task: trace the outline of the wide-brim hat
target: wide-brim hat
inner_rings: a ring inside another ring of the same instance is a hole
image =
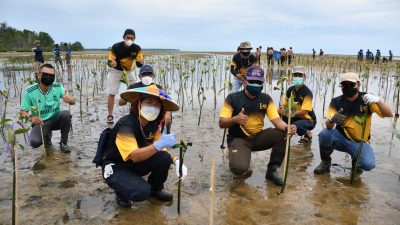
[[[125,100],[133,104],[137,104],[136,103],[140,98],[148,96],[154,96],[159,98],[163,106],[163,110],[168,111],[178,111],[180,106],[176,103],[174,101],[169,95],[160,89],[158,89],[155,85],[151,85],[151,86],[129,89],[120,94],[120,97]]]

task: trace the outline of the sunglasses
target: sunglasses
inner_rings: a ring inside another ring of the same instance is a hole
[[[55,76],[55,74],[43,72],[41,72],[42,75],[47,76]]]
[[[347,87],[355,87],[356,83],[350,82],[343,82],[338,86],[342,88]]]

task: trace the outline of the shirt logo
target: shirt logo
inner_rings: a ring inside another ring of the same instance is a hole
[[[260,103],[260,109],[265,110],[267,109],[268,105],[266,104]]]

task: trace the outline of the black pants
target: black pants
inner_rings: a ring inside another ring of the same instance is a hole
[[[317,124],[310,120],[293,118],[292,118],[291,123],[295,125],[296,125],[297,129],[297,133],[300,137],[301,136],[305,135],[308,130],[312,130],[316,127],[314,126]],[[288,118],[286,116],[282,116],[282,120],[286,122],[286,123],[288,122]]]
[[[64,110],[59,113],[53,118],[44,122],[42,125],[43,135],[44,138],[49,137],[51,137],[52,131],[55,130],[61,130],[61,142],[66,143],[68,142],[68,136],[71,125],[71,119],[72,117],[69,111]],[[36,148],[42,145],[42,139],[40,127],[39,125],[34,125],[31,132],[29,139],[30,141],[30,145],[34,148]]]
[[[104,180],[118,194],[124,199],[137,202],[142,201],[150,197],[151,191],[157,191],[164,188],[164,183],[167,179],[168,175],[168,171],[172,162],[170,154],[164,151],[160,151],[148,159],[138,163],[134,163],[129,160],[127,162],[119,163],[112,165],[113,174]],[[147,183],[142,176],[149,174]],[[104,167],[107,163],[103,167],[103,175],[104,173]]]
[[[275,169],[279,167],[283,161],[285,155],[286,139],[286,133],[282,131],[275,128],[269,128],[259,132],[254,137],[240,138],[233,138],[232,141],[228,142],[229,154],[229,166],[232,172],[239,175],[246,173],[249,169],[252,151],[259,151],[266,150],[272,148],[270,159],[268,165],[268,169]]]

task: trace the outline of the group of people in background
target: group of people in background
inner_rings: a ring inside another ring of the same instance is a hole
[[[35,54],[34,59],[34,70],[36,74],[39,73],[39,67],[45,62],[42,49],[40,47],[40,40],[39,42],[38,40],[34,42],[34,48],[32,48],[32,50]],[[64,67],[61,55],[62,55],[62,52],[60,48],[59,44],[55,44],[53,50],[53,55],[55,64],[57,67],[61,66],[62,71],[64,71]],[[71,49],[67,43],[63,44],[65,51],[65,58],[67,68],[70,68],[71,62]]]
[[[375,60],[375,64],[379,64],[381,59],[381,53],[379,49],[377,49],[375,56],[374,58],[374,55],[368,48],[367,51],[365,54],[365,58],[367,61],[374,62]],[[388,58],[384,57],[383,56],[382,61],[383,63],[388,62],[392,62],[393,58],[393,54],[391,50],[389,50],[389,54]],[[363,61],[364,59],[364,54],[363,49],[361,49],[358,51],[357,58],[359,61]]]

